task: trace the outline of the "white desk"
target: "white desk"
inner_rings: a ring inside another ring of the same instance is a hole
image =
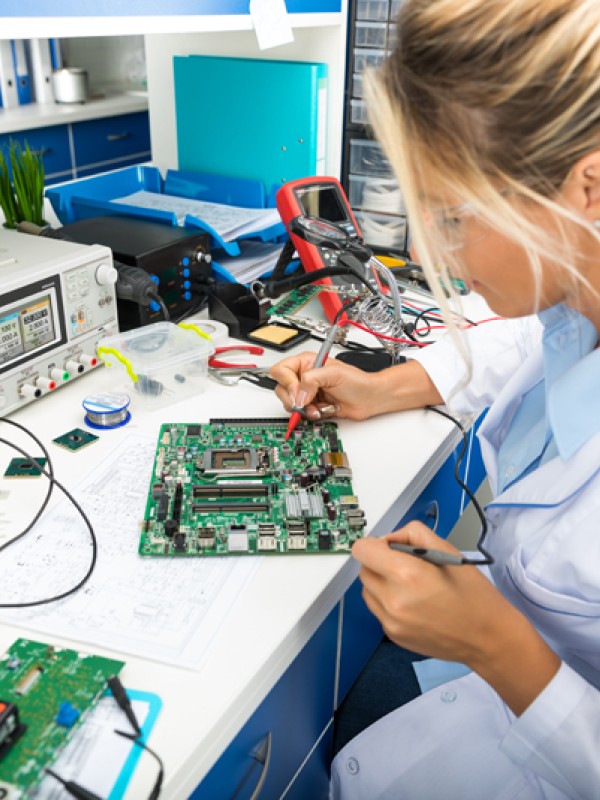
[[[160,694],[164,707],[148,743],[164,758],[166,774],[162,797],[175,800],[189,796],[305,644],[342,597],[357,575],[357,564],[345,555],[312,556],[263,557],[258,571],[227,618],[200,670],[196,672],[100,649],[73,641],[44,640],[123,659],[127,662],[121,675],[124,685]],[[353,485],[366,515],[369,532],[378,535],[388,532],[405,513],[456,446],[460,437],[455,427],[445,419],[426,411],[415,411],[358,422],[339,422],[340,437],[353,469]],[[282,409],[274,394],[242,382],[236,388],[224,387],[209,379],[203,395],[146,415],[133,408],[133,420],[127,427],[100,432],[100,441],[74,454],[52,445],[49,440],[83,423],[82,398],[110,382],[110,371],[103,367],[17,412],[12,418],[30,427],[50,448],[57,478],[71,488],[130,430],[142,430],[156,436],[161,421],[202,422],[214,417],[257,416],[282,416]],[[46,488],[44,479],[1,483],[11,493],[1,504],[8,517],[24,517],[15,507],[26,483],[29,490],[27,512],[34,507],[36,491],[41,499]],[[156,770],[150,759],[143,758],[126,794],[127,798],[146,798]],[[33,639],[45,639],[41,635],[2,623],[4,612],[0,611],[0,649],[5,650],[20,634]],[[31,450],[32,444],[7,425],[1,425],[0,435]],[[15,453],[0,445],[0,473]],[[264,360],[278,361],[278,354],[268,350]],[[99,531],[99,548],[110,531]]]

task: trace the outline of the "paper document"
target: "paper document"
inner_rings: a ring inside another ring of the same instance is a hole
[[[281,218],[276,208],[248,208],[215,203],[176,196],[145,191],[139,191],[127,196],[116,198],[112,202],[146,208],[174,212],[180,225],[184,224],[187,214],[196,217],[209,225],[226,242],[231,241],[242,235],[259,232],[273,225],[281,223]]]
[[[142,752],[138,745],[114,733],[115,729],[130,733],[130,726],[124,714],[111,695],[104,695],[92,710],[52,767],[53,771],[66,780],[74,780],[80,785],[102,797],[114,800],[122,796]],[[60,800],[70,797],[57,780],[48,775],[31,796],[31,800]],[[135,691],[131,697],[133,710],[142,729],[145,740],[156,715],[156,709],[151,709],[149,702],[137,698]],[[148,696],[159,703],[157,696]]]
[[[239,283],[247,284],[268,272],[272,271],[276,264],[283,248],[283,243],[267,243],[258,241],[244,240],[239,243],[240,255],[236,256],[218,256],[218,265],[224,268]]]
[[[56,636],[193,669],[199,667],[211,642],[245,585],[258,567],[261,558],[144,558],[138,555],[140,522],[143,518],[156,445],[155,439],[140,433],[129,433],[115,449],[78,487],[68,487],[92,521],[98,540],[98,560],[92,577],[82,589],[64,600],[32,608],[0,611],[0,621],[43,632],[46,637]],[[69,501],[63,500],[45,516],[30,533],[2,554],[0,565],[0,600],[7,603],[54,596],[73,586],[88,570],[91,554],[90,535],[85,523]]]

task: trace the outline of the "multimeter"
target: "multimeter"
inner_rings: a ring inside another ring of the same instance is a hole
[[[291,181],[283,185],[277,192],[276,203],[281,219],[289,231],[289,223],[298,216],[316,218],[332,223],[342,230],[349,240],[362,241],[362,236],[358,225],[341,184],[335,177],[314,176]],[[290,237],[306,272],[337,266],[340,250],[312,243],[301,238],[290,231]],[[321,292],[319,297],[326,315],[331,322],[343,304],[343,295],[332,292]],[[320,279],[319,285],[360,286],[352,275]]]

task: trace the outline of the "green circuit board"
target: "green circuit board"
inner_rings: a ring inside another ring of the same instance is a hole
[[[282,298],[276,301],[266,313],[270,315],[288,316],[292,316],[315,297],[323,290],[322,286],[314,284],[309,284],[291,291]]]
[[[350,467],[334,422],[301,423],[286,443],[287,418],[243,419],[213,419],[207,424],[185,423],[162,424],[160,431],[140,542],[139,553],[146,556],[206,556],[260,554],[348,553],[354,541],[363,535],[366,521],[352,488]]]
[[[44,769],[54,762],[88,712],[97,702],[107,687],[107,678],[119,674],[124,662],[84,654],[25,639],[18,639],[0,659],[0,798],[11,800],[27,796],[44,777]]]

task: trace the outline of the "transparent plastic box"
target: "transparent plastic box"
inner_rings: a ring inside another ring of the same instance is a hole
[[[387,35],[387,23],[383,23],[363,21],[364,22],[356,22],[355,29],[355,45],[358,47],[369,47],[382,49],[386,47]]]
[[[143,327],[101,338],[97,349],[98,355],[109,369],[114,371],[114,388],[125,390],[131,397],[133,406],[139,403],[150,407],[156,407],[180,401],[205,390],[208,373],[208,359],[214,352],[214,346],[208,337],[192,325],[179,325],[169,322],[159,322]]]
[[[389,0],[358,0],[356,7],[356,20],[363,20],[384,21],[388,19],[389,5]]]
[[[396,18],[399,12],[400,8],[402,4],[402,0],[391,0],[390,7],[390,19],[395,21]]]
[[[385,59],[387,54],[385,50],[372,49],[366,48],[354,48],[353,67],[353,71],[358,74],[368,68],[379,67]]]
[[[348,196],[351,207],[385,214],[402,215],[406,212],[400,189],[395,178],[386,178],[356,175],[349,174],[349,188]]]
[[[395,251],[403,251],[405,246],[406,228],[406,218],[401,216],[378,214],[366,211],[356,211],[355,215],[362,234],[366,243],[372,247]]]
[[[353,73],[352,84],[352,97],[360,99],[363,98],[363,77],[362,73]]]
[[[389,178],[393,177],[392,169],[388,160],[384,153],[383,149],[379,143],[375,141],[366,139],[352,139],[350,142],[350,157],[349,168],[350,172],[357,175],[374,176],[378,176]]]
[[[367,105],[363,99],[352,99],[350,102],[350,110],[351,122],[366,125],[370,121],[368,120]]]

